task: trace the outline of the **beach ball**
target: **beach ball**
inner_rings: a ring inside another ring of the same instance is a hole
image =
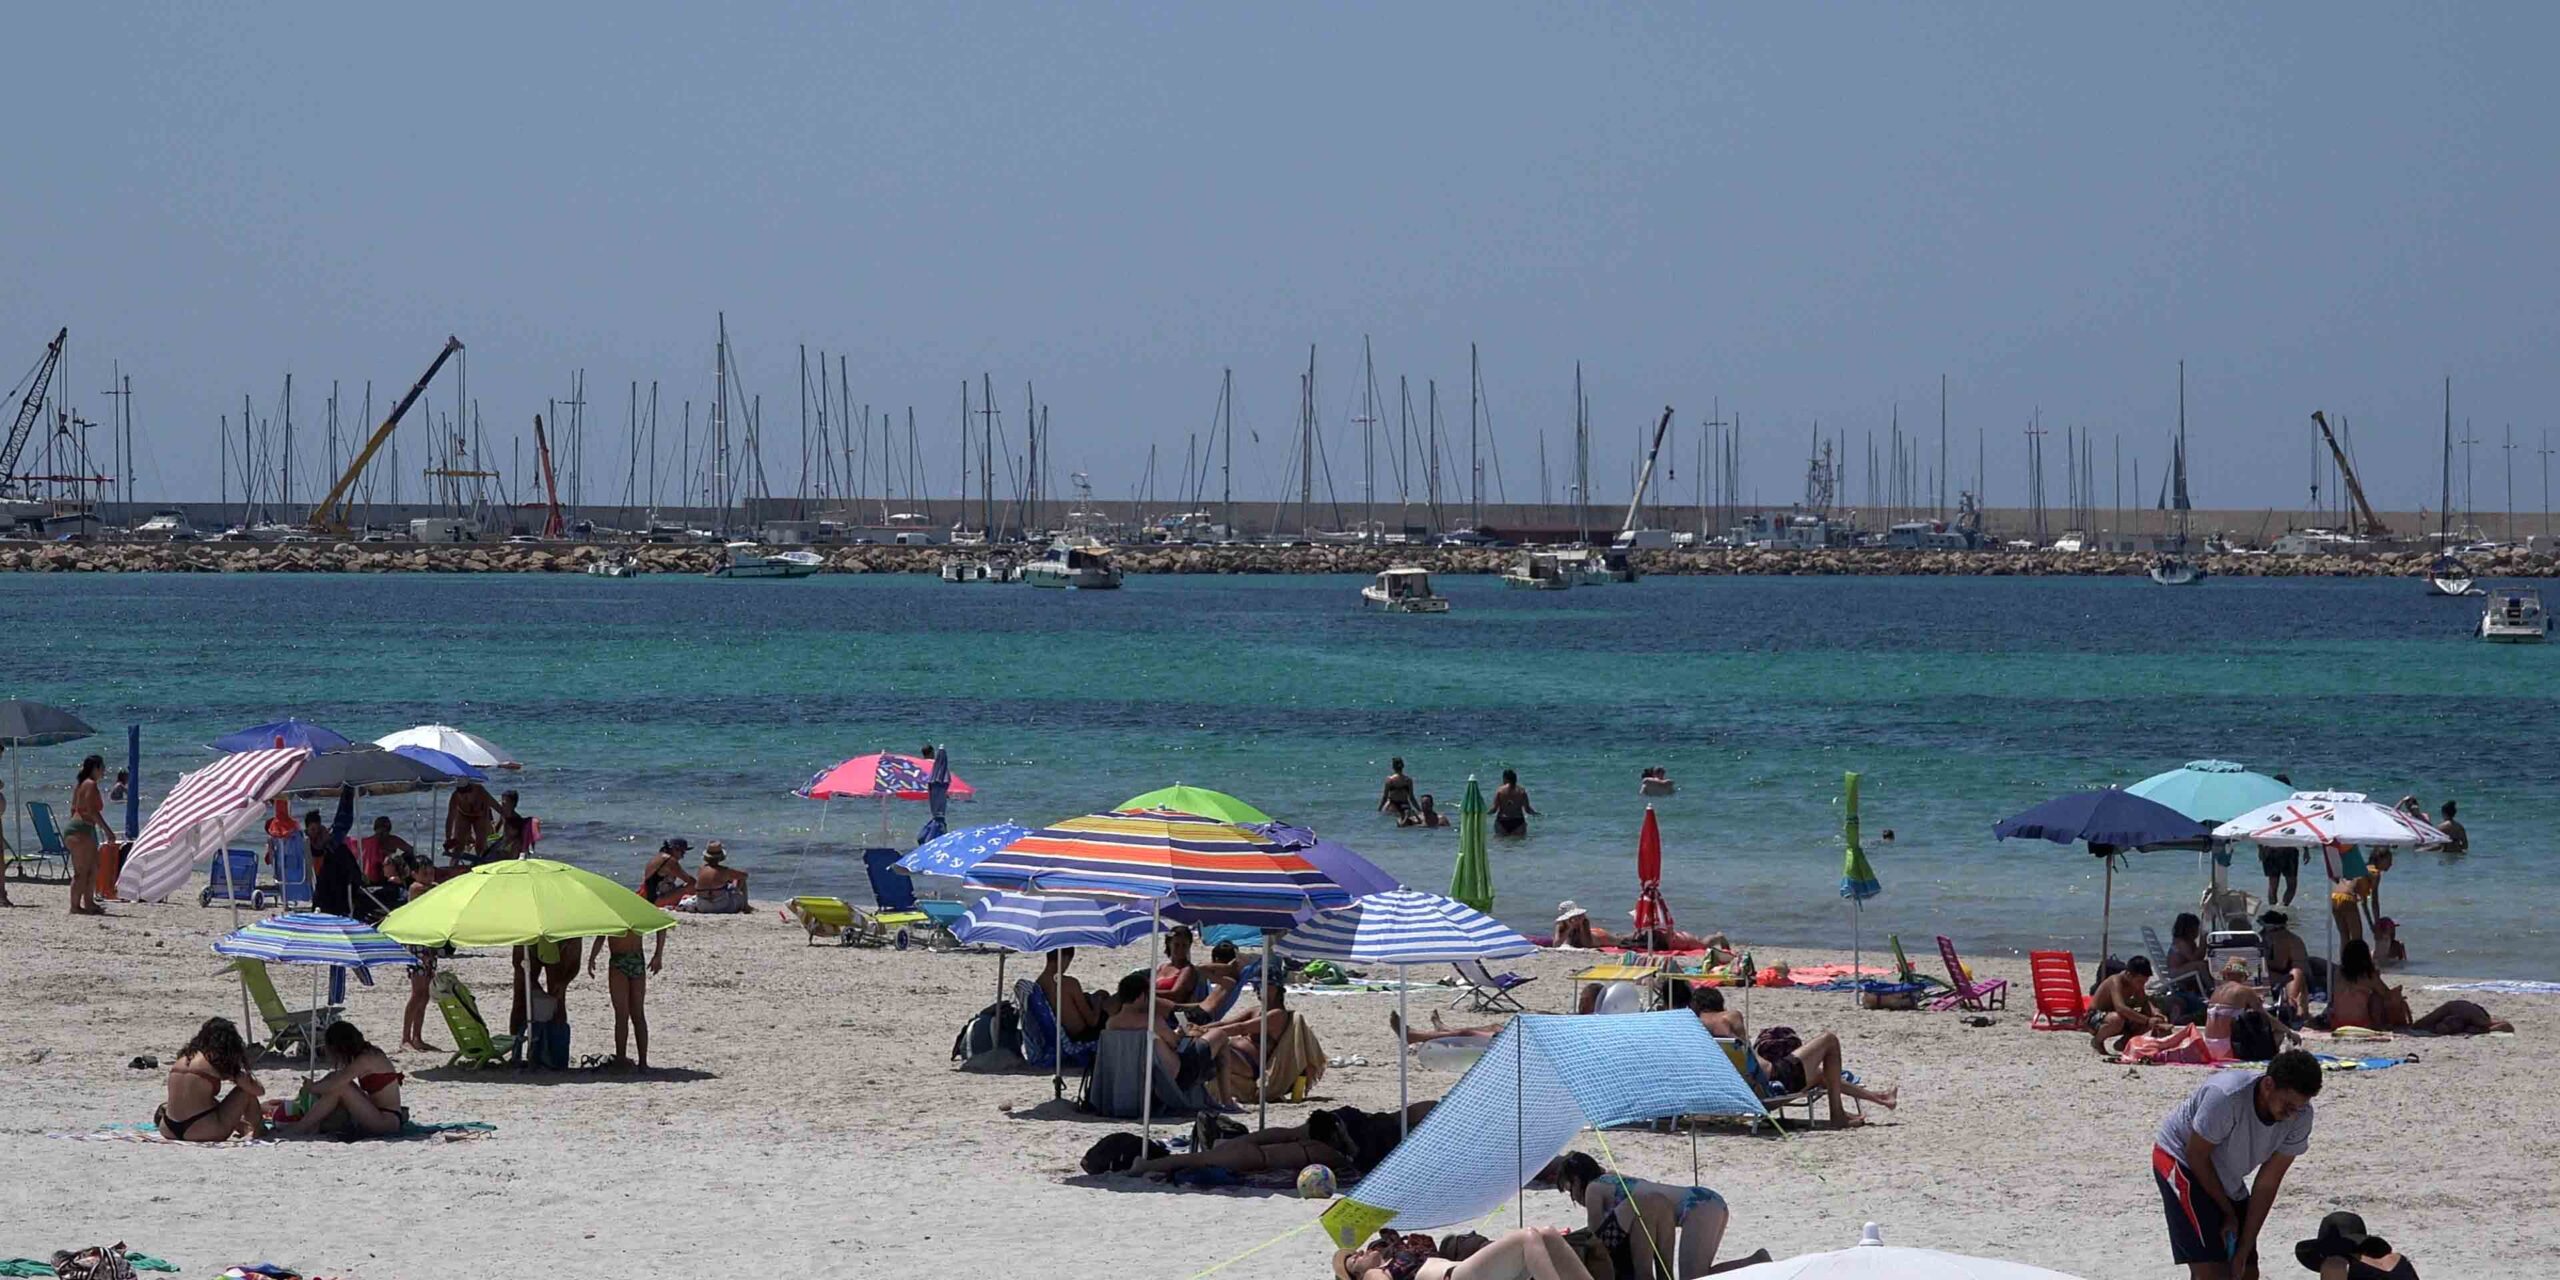
[[[1311,1164],[1302,1169],[1297,1180],[1298,1194],[1304,1199],[1319,1200],[1332,1198],[1337,1192],[1336,1176],[1330,1167],[1320,1164]]]

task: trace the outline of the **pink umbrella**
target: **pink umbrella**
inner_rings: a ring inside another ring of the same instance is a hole
[[[823,800],[838,798],[890,798],[919,801],[929,800],[928,783],[933,763],[927,759],[891,753],[872,753],[851,758],[813,777],[806,786],[794,792],[804,798]],[[950,796],[955,799],[973,799],[974,787],[955,776],[950,779]]]

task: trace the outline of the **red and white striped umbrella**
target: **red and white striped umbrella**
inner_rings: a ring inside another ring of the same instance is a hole
[[[232,753],[182,778],[147,821],[129,849],[119,875],[116,896],[129,901],[157,901],[186,886],[195,868],[215,856],[231,838],[263,817],[269,802],[284,790],[311,752],[301,748],[273,748]]]

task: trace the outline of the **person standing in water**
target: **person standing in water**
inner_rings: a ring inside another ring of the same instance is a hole
[[[1524,836],[1527,832],[1526,817],[1538,814],[1530,802],[1529,793],[1520,785],[1515,770],[1505,769],[1502,774],[1502,782],[1490,800],[1494,834],[1508,836]]]
[[[1391,771],[1385,780],[1377,807],[1378,811],[1388,813],[1404,826],[1417,810],[1414,782],[1405,772],[1405,763],[1401,757],[1391,759]]]

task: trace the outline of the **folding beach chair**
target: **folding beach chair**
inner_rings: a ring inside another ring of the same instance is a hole
[[[309,1047],[336,1017],[342,1006],[330,1005],[304,1010],[290,1010],[278,994],[264,961],[242,958],[229,961],[224,971],[236,973],[256,1008],[267,1032],[262,1047],[281,1055]]]
[[[1453,963],[1460,992],[1451,1007],[1462,1007],[1475,1012],[1529,1012],[1512,993],[1534,982],[1537,978],[1506,974],[1498,977],[1490,973],[1480,959]]]
[[[1763,1064],[1749,1046],[1736,1039],[1715,1036],[1716,1041],[1759,1097],[1766,1116],[1751,1118],[1751,1129],[1755,1132],[1764,1117],[1773,1127],[1782,1128],[1788,1110],[1802,1109],[1807,1128],[1814,1127],[1816,1103],[1827,1105],[1828,1091],[1818,1086],[1792,1092],[1780,1091]],[[1863,1104],[1853,1096],[1844,1095],[1852,1112],[1863,1117]]]
[[[871,917],[838,898],[821,896],[801,896],[790,899],[786,905],[787,912],[805,929],[809,945],[817,945],[821,937],[846,945],[881,941],[871,935]]]
[[[2210,991],[2202,974],[2190,973],[2173,978],[2169,976],[2169,958],[2154,926],[2146,924],[2140,930],[2154,970],[2154,978],[2147,988],[2153,995],[2183,989],[2201,999],[2209,999]]]
[[[1145,1028],[1105,1029],[1097,1038],[1093,1065],[1086,1078],[1080,1106],[1087,1112],[1120,1119],[1139,1119],[1145,1078],[1139,1073],[1152,1068],[1154,1075],[1152,1098],[1153,1115],[1164,1116],[1231,1110],[1210,1097],[1207,1078],[1184,1091],[1152,1050],[1149,1032]]]
[[[297,908],[308,909],[312,906],[314,886],[306,838],[297,830],[295,834],[273,841],[273,855],[279,889],[279,902],[289,911]]]
[[[38,847],[34,852],[13,851],[9,858],[10,866],[20,868],[41,868],[50,863],[60,877],[67,880],[69,876],[69,852],[60,835],[50,805],[41,801],[30,801],[25,805],[29,820],[35,829]],[[35,878],[29,871],[20,870],[20,878]]]
[[[490,1066],[504,1063],[519,1049],[520,1037],[490,1033],[468,986],[454,973],[440,972],[433,981],[431,989],[433,999],[455,1041],[456,1050],[446,1065]]]
[[[1969,1011],[1985,1011],[2004,1008],[2008,984],[2005,980],[1995,979],[1978,982],[1969,978],[1950,938],[1940,934],[1937,941],[1952,987],[1951,994],[1932,1002],[1930,1009],[1940,1011],[1960,1007]]]
[[[1045,992],[1035,978],[1018,979],[1014,988],[1017,1006],[1021,1011],[1022,1055],[1028,1066],[1056,1068],[1060,1065],[1056,1054],[1063,1048],[1063,1066],[1081,1069],[1089,1068],[1093,1061],[1097,1042],[1092,1040],[1056,1042],[1056,1013]]]
[[[2076,957],[2070,951],[2035,951],[2030,953],[2031,976],[2036,1009],[2030,1025],[2035,1030],[2064,1031],[2084,1031],[2088,1002],[2077,978]]]
[[[939,948],[958,945],[951,928],[967,910],[965,904],[934,902],[931,910],[918,901],[911,878],[894,866],[903,853],[892,848],[870,848],[863,851],[863,861],[878,910],[872,918],[890,934],[903,930],[923,939],[927,945]]]

